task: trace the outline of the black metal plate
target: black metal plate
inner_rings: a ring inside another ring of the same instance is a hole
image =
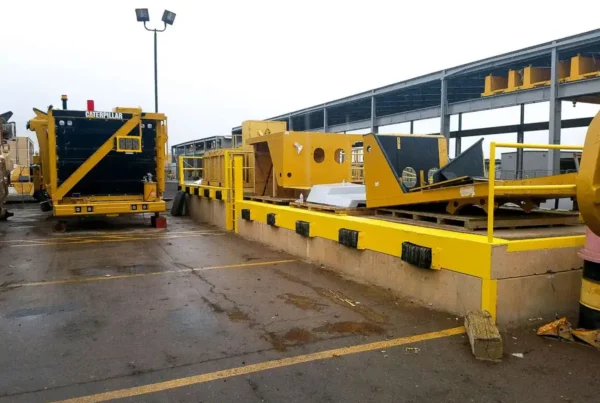
[[[485,175],[483,147],[483,138],[482,138],[447,164],[434,174],[433,179],[434,183],[454,179],[460,177],[484,177]]]
[[[271,226],[276,226],[276,214],[274,213],[268,213],[266,217],[267,224]]]
[[[143,194],[143,177],[150,172],[156,178],[156,121],[143,121],[145,128],[142,129],[142,152],[129,154],[112,151],[104,158],[78,183],[66,195],[78,194],[82,196],[95,195],[118,195]],[[125,123],[130,114],[123,114],[125,119],[91,119],[85,118],[85,112],[79,111],[52,111],[55,118],[56,146],[57,160],[57,181],[59,186],[68,178],[109,138]],[[138,135],[138,129],[136,128],[129,134]],[[148,123],[152,124],[152,128],[148,128]]]
[[[421,183],[420,176],[420,171],[424,171],[424,179],[427,180],[429,170],[433,168],[439,169],[440,165],[439,154],[438,137],[429,137],[417,136],[413,137],[405,136],[400,137],[396,136],[374,135],[393,172],[398,180],[403,191],[406,192],[410,189],[403,185],[399,179],[402,175],[403,169],[410,167],[415,170],[417,178],[417,184],[413,187],[418,187],[426,185],[426,183]],[[400,138],[400,149],[398,149],[398,138]]]

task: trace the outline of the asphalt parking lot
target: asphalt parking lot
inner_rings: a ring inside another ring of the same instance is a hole
[[[486,402],[587,402],[596,401],[600,356],[592,347],[536,337],[533,329],[553,318],[504,334],[505,355],[501,363],[479,362],[472,357],[461,319],[396,297],[385,289],[358,284],[335,273],[206,225],[199,225],[185,218],[170,217],[167,231],[149,228],[149,216],[76,223],[68,233],[54,234],[51,221],[33,205],[18,205],[14,210],[16,216],[0,226],[0,402],[38,402],[53,401],[86,402],[112,401],[127,402]],[[523,352],[523,359],[510,354]]]

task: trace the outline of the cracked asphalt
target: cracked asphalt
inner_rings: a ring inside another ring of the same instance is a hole
[[[536,399],[548,402],[595,402],[600,362],[598,352],[590,347],[538,338],[533,331],[540,323],[504,334],[505,356],[500,364],[475,361],[464,333],[429,340],[407,339],[389,347],[335,354],[323,359],[307,359],[320,352],[426,334],[462,326],[462,319],[428,309],[399,298],[384,289],[358,284],[337,274],[206,225],[198,225],[185,218],[169,217],[169,230],[150,229],[148,216],[78,223],[66,234],[53,234],[51,221],[33,206],[15,207],[16,216],[0,227],[0,402],[54,401],[114,391],[124,391],[111,396],[115,401],[138,402],[443,402],[516,402]],[[164,382],[194,378],[165,387]],[[131,393],[139,387],[149,386],[136,396]],[[510,355],[516,352],[524,353],[524,359]]]

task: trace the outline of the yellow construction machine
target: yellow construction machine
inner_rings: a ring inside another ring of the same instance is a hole
[[[158,215],[167,209],[162,197],[165,188],[164,167],[167,139],[167,119],[164,114],[143,112],[140,108],[126,108],[118,107],[109,112],[95,110],[93,101],[88,101],[87,110],[67,110],[67,98],[63,96],[63,110],[50,108],[45,112],[34,108],[35,117],[28,122],[27,127],[36,133],[40,149],[39,161],[41,181],[41,190],[45,199],[41,204],[43,209],[52,211],[59,220],[56,229],[62,231],[66,228],[64,219],[68,217],[103,216],[113,216],[125,214],[152,213],[152,224],[159,227],[166,227],[166,220]]]
[[[11,182],[10,177],[13,163],[10,154],[9,141],[12,141],[15,137],[15,127],[14,123],[9,121],[12,116],[12,112],[11,111],[0,114],[0,220],[4,220],[13,215],[4,207],[4,203],[9,193],[9,187]]]

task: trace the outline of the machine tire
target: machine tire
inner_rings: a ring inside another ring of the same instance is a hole
[[[66,232],[67,228],[67,226],[66,222],[63,221],[59,221],[54,224],[53,228],[55,232],[63,233]]]

